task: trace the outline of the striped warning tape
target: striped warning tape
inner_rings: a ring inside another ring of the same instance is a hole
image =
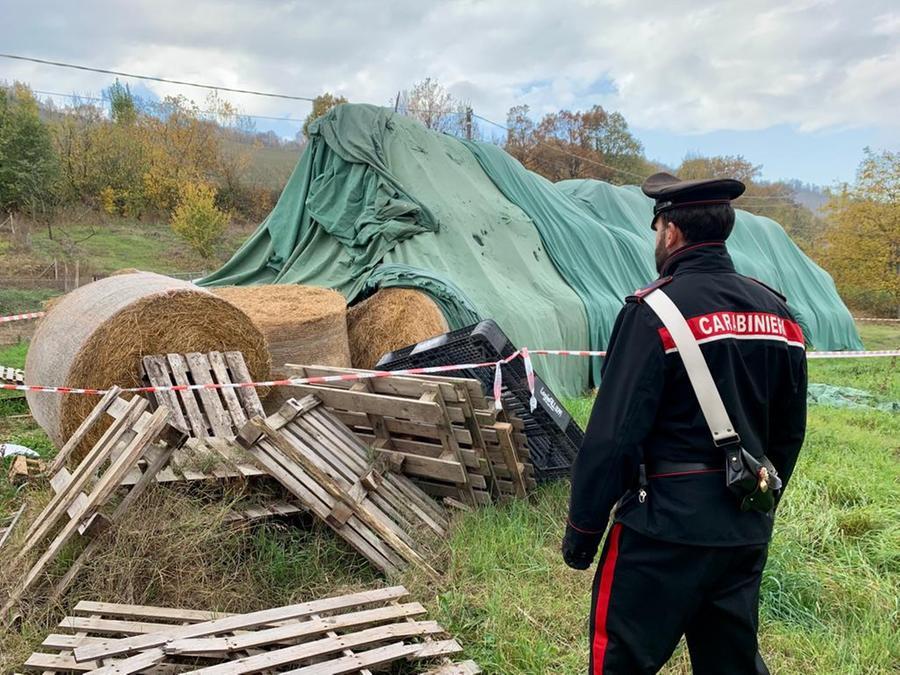
[[[868,317],[853,317],[854,321],[865,322],[890,323],[895,323],[900,322],[900,318],[890,318]]]
[[[40,311],[34,312],[24,313],[6,316],[0,316],[0,323],[34,319],[40,318],[44,316],[46,312]]]
[[[480,363],[459,364],[425,367],[391,371],[372,371],[303,378],[294,378],[268,381],[236,383],[217,383],[121,388],[121,393],[151,393],[173,391],[273,387],[360,380],[415,375],[443,373],[462,370],[493,367],[497,368],[512,361],[521,355],[518,351],[503,360]],[[0,390],[8,390],[32,392],[83,395],[105,395],[109,389],[81,388],[20,384],[0,384]],[[501,407],[499,393],[495,396],[497,408]]]
[[[861,358],[884,357],[893,357],[900,356],[900,350],[874,350],[870,351],[812,351],[807,353],[807,359],[838,358]]]
[[[520,357],[524,360],[529,389],[534,390],[535,382],[531,356],[538,355],[580,356],[604,356],[606,352],[578,350],[531,350],[523,348],[502,360],[479,363],[456,364],[416,368],[392,371],[371,371],[324,376],[241,383],[219,383],[122,388],[122,393],[145,393],[209,389],[293,386],[304,384],[318,384],[342,381],[350,381],[403,376],[442,373],[483,368],[494,368],[496,372],[494,384],[494,397],[498,405],[502,388],[502,366]],[[65,394],[104,395],[108,389],[79,388],[18,384],[0,384],[0,390],[9,390]],[[807,358],[851,358],[900,357],[900,350],[877,350],[873,351],[814,351],[807,354]]]

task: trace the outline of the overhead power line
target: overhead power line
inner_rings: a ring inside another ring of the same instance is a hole
[[[160,82],[213,90],[283,99],[312,102],[315,98],[262,91],[235,88],[205,84],[146,75],[135,74],[126,72],[42,59],[4,53],[0,53],[0,57],[10,59],[59,67],[119,76],[123,77]]]
[[[242,113],[235,113],[232,115],[220,113],[212,110],[202,110],[198,112],[205,114],[229,116],[280,121],[288,121],[302,124],[305,120],[295,118],[258,115]],[[105,98],[75,94],[70,94],[33,89],[34,93],[43,95],[65,97],[74,100],[79,100],[97,102],[108,102]]]

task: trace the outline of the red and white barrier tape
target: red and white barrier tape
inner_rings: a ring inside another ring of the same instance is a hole
[[[884,357],[895,357],[900,356],[900,350],[875,350],[871,351],[811,351],[807,353],[807,359],[838,358],[861,358]]]
[[[900,322],[900,318],[890,318],[868,317],[853,317],[854,321],[865,322],[890,323],[895,323]]]
[[[535,375],[531,359],[532,355],[587,356],[604,356],[606,352],[598,351],[547,350],[531,350],[523,348],[508,357],[499,361],[424,367],[391,371],[374,371],[246,383],[205,384],[135,387],[122,389],[122,393],[152,393],[156,392],[255,387],[253,388],[287,386],[396,377],[401,376],[443,373],[481,368],[495,368],[495,376],[493,389],[495,404],[499,409],[502,390],[502,366],[522,356],[524,362],[528,386],[531,393],[531,407],[533,411],[536,406],[535,389]],[[66,394],[104,395],[108,390],[100,389],[29,385],[0,384],[0,390],[8,390]],[[815,351],[807,353],[807,358],[851,358],[900,357],[900,350],[877,350],[873,351]]]
[[[6,316],[0,316],[0,323],[34,319],[40,318],[44,316],[46,312],[40,311],[34,312],[18,314]]]

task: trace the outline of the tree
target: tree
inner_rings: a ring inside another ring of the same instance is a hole
[[[586,111],[562,111],[548,114],[536,125],[530,117],[528,105],[512,107],[507,116],[506,150],[528,168],[554,181],[575,178],[593,178],[618,183],[634,183],[649,172],[642,145],[629,131],[624,117],[619,113],[609,113],[598,105]]]
[[[435,79],[428,77],[414,84],[412,88],[401,92],[396,110],[401,114],[417,119],[427,128],[434,131],[472,138],[477,136],[477,128],[472,116],[470,102],[456,98]]]
[[[688,154],[684,159],[675,173],[684,180],[715,178],[734,178],[743,182],[748,185],[752,184],[758,180],[763,166],[753,164],[740,155],[734,156],[715,156],[709,157]]]
[[[53,147],[52,136],[48,127],[41,119],[37,102],[29,88],[21,83],[16,83],[10,88],[0,88],[0,208],[12,211],[22,211],[34,218],[45,221],[52,239],[52,217],[57,204],[59,177],[59,162]]]
[[[172,215],[171,224],[172,230],[205,259],[211,258],[215,251],[215,244],[220,240],[229,220],[229,215],[218,209],[215,203],[216,193],[214,188],[206,184],[189,182],[183,185],[179,202]]]
[[[820,218],[810,209],[798,201],[795,187],[791,183],[783,181],[768,182],[761,180],[762,165],[755,165],[742,156],[711,156],[687,155],[675,173],[684,180],[715,178],[736,178],[746,185],[745,194],[734,203],[736,207],[777,221],[797,244],[809,253],[814,251],[824,226]]]
[[[108,88],[104,93],[104,98],[108,100],[110,105],[110,113],[111,117],[116,124],[131,125],[136,121],[138,112],[136,101],[127,84],[122,85],[117,78],[115,83]]]
[[[900,316],[900,152],[885,151],[878,154],[866,147],[865,156],[858,169],[855,184],[843,184],[834,192],[826,205],[827,225],[820,260],[833,277],[845,300],[852,306],[885,315]]]
[[[309,127],[311,123],[328,112],[333,108],[337,106],[348,102],[346,98],[342,96],[334,96],[329,92],[316,97],[313,102],[311,111],[304,121],[302,132],[304,137],[309,138]]]

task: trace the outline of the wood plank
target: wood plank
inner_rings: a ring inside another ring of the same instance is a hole
[[[48,472],[54,474],[65,466],[71,454],[82,442],[87,435],[102,418],[104,414],[118,397],[122,390],[114,385],[106,393],[65,443],[51,463]]]
[[[196,655],[205,653],[238,651],[326,633],[332,631],[359,627],[374,623],[398,620],[425,614],[427,610],[419,603],[413,602],[324,617],[314,618],[301,622],[296,622],[268,629],[250,632],[228,637],[192,638],[170,641],[162,647],[167,654],[178,655]]]
[[[386,602],[404,597],[409,594],[401,585],[322,599],[222,618],[190,625],[175,627],[151,634],[118,640],[109,640],[100,645],[90,645],[75,650],[75,657],[79,662],[105,657],[121,655],[134,651],[156,647],[175,639],[204,636],[242,629],[249,629],[276,622],[302,618],[314,613],[331,612],[373,603]]]
[[[0,550],[3,546],[10,538],[14,529],[21,518],[25,511],[26,505],[23,503],[15,512],[5,529],[0,534]]]
[[[82,600],[76,604],[73,612],[86,615],[96,614],[105,616],[154,619],[171,623],[189,623],[207,621],[233,615],[227,613],[179,608],[173,608]]]
[[[240,429],[246,422],[248,418],[243,408],[234,388],[224,388],[219,391],[225,403],[231,418],[231,425],[234,430]],[[214,351],[207,354],[216,382],[222,384],[233,383],[228,371],[228,367],[223,355],[220,352]]]
[[[292,396],[315,395],[328,407],[372,414],[419,420],[426,422],[437,423],[443,419],[443,413],[439,405],[431,403],[397,397],[338,389],[317,385],[293,385],[285,388]]]
[[[92,479],[101,466],[109,457],[115,447],[115,440],[130,427],[148,405],[146,400],[136,396],[127,406],[124,415],[115,421],[77,467],[64,489],[54,495],[28,531],[17,558],[20,559],[56,526],[60,517],[64,514],[72,503]],[[82,502],[82,509],[86,507]]]
[[[143,357],[143,368],[146,376],[152,386],[161,387],[168,387],[175,384],[170,374],[168,362],[164,356],[157,356],[149,355]],[[165,405],[171,411],[171,423],[182,431],[190,432],[190,427],[182,411],[182,407],[176,392],[168,390],[154,392],[153,396],[159,405]]]
[[[346,492],[333,478],[320,468],[313,458],[314,454],[307,454],[300,445],[291,446],[288,440],[274,429],[264,420],[257,418],[247,424],[256,426],[273,444],[292,459],[297,460],[308,474],[334,497],[343,501],[353,508],[356,516],[365,524],[369,526],[397,552],[404,559],[417,565],[435,578],[437,574],[431,567],[418,553],[405,542],[389,527],[375,516],[370,509],[363,506],[358,507],[349,500]]]
[[[205,419],[199,406],[193,390],[187,389],[176,392],[184,410],[191,435],[200,438],[208,437],[208,423]],[[166,360],[173,378],[178,385],[187,386],[191,384],[188,374],[188,367],[183,356],[179,354],[166,354]]]
[[[196,391],[203,405],[203,409],[212,431],[212,436],[223,438],[230,438],[235,436],[236,430],[232,425],[231,416],[225,411],[218,389],[200,389]],[[215,384],[212,374],[212,367],[205,354],[195,352],[184,355],[195,384]]]
[[[67,616],[58,623],[59,628],[77,632],[85,632],[95,635],[124,635],[128,636],[149,634],[161,631],[170,627],[174,624],[167,622],[163,623],[140,621],[79,616]]]
[[[290,665],[310,659],[325,656],[347,649],[352,649],[389,640],[438,634],[444,631],[436,621],[414,621],[386,625],[342,635],[337,638],[328,637],[310,642],[271,651],[192,671],[196,675],[242,675]],[[352,670],[358,670],[371,664],[364,664]],[[111,669],[107,674],[118,672]]]
[[[225,360],[232,374],[232,382],[239,383],[251,383],[253,380],[246,365],[242,352],[230,351],[224,353]],[[261,416],[265,415],[257,390],[252,387],[241,387],[236,390],[237,395],[242,402],[249,418],[256,415]]]
[[[404,659],[421,659],[453,654],[461,652],[463,648],[454,640],[425,642],[420,644],[407,644],[402,642],[357,653],[350,657],[344,657],[339,659],[283,672],[283,675],[341,675],[355,672],[363,668],[376,667]]]
[[[86,516],[90,510],[97,508],[105,503],[127,473],[143,454],[149,444],[160,435],[167,424],[168,410],[161,406],[153,414],[145,429],[138,433],[121,454],[102,475],[88,497],[88,502],[82,516]],[[55,558],[68,541],[77,534],[80,519],[74,518],[68,521],[25,576],[10,594],[8,600],[0,612],[4,617],[12,609],[25,592],[30,589],[39,578],[50,561]]]
[[[386,456],[399,455],[403,461],[403,471],[406,475],[429,478],[459,485],[464,486],[468,483],[466,470],[456,460],[427,457],[415,454],[395,452],[388,450],[375,450],[378,454]]]

